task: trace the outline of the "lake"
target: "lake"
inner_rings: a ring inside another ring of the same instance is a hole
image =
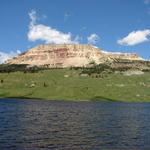
[[[0,150],[6,149],[10,150],[19,149],[17,150],[28,149],[42,149],[81,150],[86,150],[90,149],[94,150],[117,149],[150,149],[150,103],[130,103],[108,102],[86,102],[64,101],[29,100],[17,99],[0,99]]]

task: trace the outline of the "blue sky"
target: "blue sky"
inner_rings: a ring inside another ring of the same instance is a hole
[[[112,52],[137,53],[141,56],[146,59],[150,59],[150,0],[0,0],[0,21],[1,19],[0,28],[0,62],[15,55],[20,52],[23,52],[33,47],[38,44],[68,43],[73,42],[71,43],[91,44],[99,47],[104,50]]]

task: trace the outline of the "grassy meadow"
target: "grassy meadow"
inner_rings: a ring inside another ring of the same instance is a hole
[[[34,98],[50,100],[80,100],[103,101],[112,101],[133,102],[150,102],[150,73],[145,73],[141,75],[135,75],[127,76],[117,73],[119,74],[112,73],[103,78],[99,78],[90,76],[84,76],[79,75],[80,70],[68,69],[52,69],[48,70],[42,70],[37,73],[32,73],[28,72],[26,73],[22,72],[0,73],[0,97],[3,98],[13,97],[16,98]]]

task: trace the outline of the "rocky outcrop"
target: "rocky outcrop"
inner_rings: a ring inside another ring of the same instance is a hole
[[[100,49],[94,46],[89,45],[77,44],[58,44],[56,45],[39,45],[34,48],[31,49],[24,53],[22,53],[18,55],[12,59],[6,61],[5,64],[27,64],[33,66],[33,65],[40,66],[45,66],[49,68],[59,67],[63,67],[62,68],[74,66],[74,67],[81,66],[87,66],[89,63],[94,62],[97,64],[102,63],[106,61],[112,61],[115,59],[120,59],[139,60],[144,60],[136,54],[115,53],[107,52]]]

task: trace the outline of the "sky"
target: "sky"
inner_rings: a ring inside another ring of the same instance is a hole
[[[90,44],[98,47],[106,51],[112,52],[135,53],[146,59],[150,59],[150,0],[0,0],[0,63],[4,62],[5,60],[14,56],[20,53],[28,50],[39,44],[56,44],[69,43]]]

